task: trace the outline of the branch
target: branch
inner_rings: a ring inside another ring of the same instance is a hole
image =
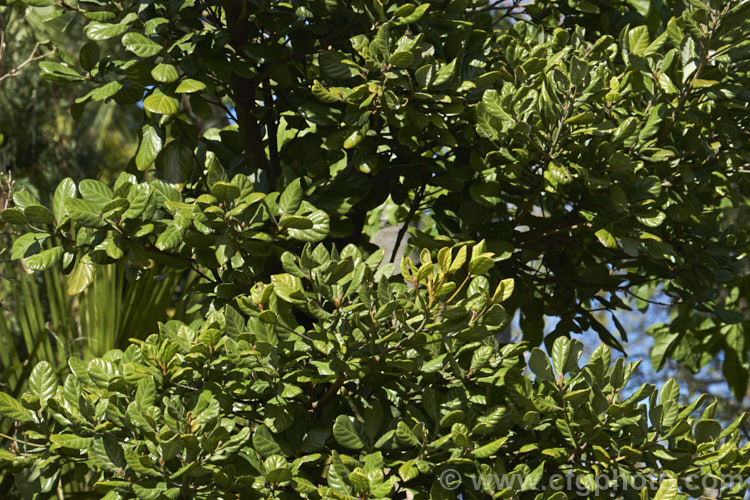
[[[698,66],[692,76],[685,88],[674,110],[674,117],[666,126],[655,142],[657,145],[661,144],[669,135],[676,123],[693,89],[693,87],[708,59],[709,53],[709,47],[711,43],[714,32],[717,29],[718,25],[715,20],[703,47]]]
[[[327,391],[321,398],[320,400],[313,402],[312,406],[313,410],[317,409],[334,397],[343,384],[344,378],[341,373],[336,380]]]
[[[678,304],[674,303],[667,303],[650,299],[645,298],[639,296],[630,290],[628,289],[624,289],[625,292],[635,298],[644,302],[655,305],[667,307],[671,307]]]
[[[278,135],[276,116],[274,112],[274,101],[269,76],[263,82],[264,103],[266,118],[266,130],[268,138],[268,145],[270,161],[270,170],[276,172],[281,173],[281,168],[277,140],[277,133]]]
[[[0,77],[0,82],[8,78],[17,76],[24,67],[34,62],[45,58],[55,53],[54,48],[51,52],[37,56],[35,54],[41,44],[37,42],[34,47],[31,53],[27,59],[19,65]],[[4,30],[3,32],[3,39],[4,37]]]
[[[390,263],[393,263],[400,247],[403,239],[409,227],[411,221],[419,208],[426,186],[424,182],[418,189],[414,199],[410,206],[410,209],[405,219],[403,224],[398,233],[390,258]]]
[[[2,437],[6,439],[11,440],[14,442],[21,443],[29,446],[41,448],[46,448],[46,445],[44,445],[28,442],[24,440],[18,439],[8,435],[1,433],[0,432],[0,437]]]
[[[236,73],[232,73],[229,84],[229,88],[234,101],[240,138],[246,157],[246,162],[249,169],[254,170],[259,169],[266,170],[269,175],[269,188],[273,189],[279,174],[270,170],[262,137],[262,131],[257,119],[252,112],[255,106],[255,93],[258,81],[245,78]],[[247,1],[239,2],[235,0],[222,0],[221,3],[226,20],[227,28],[230,34],[230,43],[238,56],[242,56],[242,47],[249,42],[249,30]]]

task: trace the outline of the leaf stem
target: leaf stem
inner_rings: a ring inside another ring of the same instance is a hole
[[[18,443],[22,443],[29,446],[40,448],[47,448],[45,447],[47,446],[34,443],[32,443],[12,437],[3,433],[0,433],[0,437],[2,437]]]

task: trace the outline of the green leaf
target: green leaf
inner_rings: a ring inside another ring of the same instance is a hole
[[[144,99],[143,103],[144,109],[152,113],[164,115],[171,115],[177,113],[179,110],[179,103],[178,99],[162,92],[162,90],[157,88],[153,92],[153,93]]]
[[[399,68],[408,68],[416,60],[414,55],[411,51],[405,50],[401,50],[396,52],[389,58],[388,63]]]
[[[39,200],[28,191],[26,190],[21,190],[13,193],[13,201],[16,207],[22,210],[29,206],[36,205],[40,204]]]
[[[352,492],[352,488],[348,480],[348,477],[350,472],[343,463],[338,453],[333,449],[332,456],[332,460],[327,472],[327,481],[330,488],[346,498],[350,497]]]
[[[96,65],[100,58],[100,52],[98,44],[91,42],[86,42],[81,48],[79,55],[79,60],[82,66],[85,70],[90,72]]]
[[[173,184],[184,184],[188,182],[193,171],[194,161],[193,153],[191,149],[185,141],[178,139],[168,143],[160,154],[156,161],[158,167],[163,173],[163,180]]]
[[[608,248],[617,249],[617,241],[613,235],[606,229],[602,228],[595,232],[595,235],[599,241],[602,245]]]
[[[72,434],[54,434],[49,437],[51,443],[63,448],[78,450],[86,450],[93,441],[93,438],[89,437],[82,437]]]
[[[335,80],[346,80],[355,76],[360,72],[356,69],[356,64],[348,64],[344,62],[343,58],[338,52],[330,50],[322,52],[318,58],[318,63],[326,79]]]
[[[57,391],[58,383],[56,373],[48,361],[42,361],[35,366],[30,375],[28,385],[30,393],[38,397],[43,408],[46,406],[47,400],[53,397]]]
[[[279,198],[279,208],[284,215],[292,215],[296,213],[300,206],[303,196],[303,192],[301,186],[301,180],[297,178],[290,183],[281,194]]]
[[[482,99],[482,103],[486,109],[493,117],[508,121],[512,121],[512,117],[505,110],[501,102],[501,100],[497,90],[489,89],[484,92]]]
[[[405,483],[419,476],[419,470],[413,460],[408,460],[399,467],[398,473],[401,478]]]
[[[333,426],[333,433],[334,437],[339,444],[347,448],[354,449],[362,449],[365,444],[361,436],[361,425],[351,417],[343,415],[339,415],[336,419]]]
[[[566,337],[558,337],[554,342],[552,350],[552,359],[554,368],[557,374],[560,375],[567,373],[567,368],[571,353],[571,341]]]
[[[265,426],[262,425],[257,427],[252,437],[253,448],[264,457],[275,455],[283,455],[284,452],[273,436],[269,429]]]
[[[122,35],[124,33],[128,31],[128,26],[120,24],[112,24],[93,22],[88,24],[85,30],[87,37],[91,40],[98,41],[105,40]]]
[[[311,89],[312,94],[319,100],[324,103],[334,103],[340,101],[340,97],[317,80],[315,80]]]
[[[132,187],[129,191],[127,197],[127,201],[129,202],[130,206],[126,212],[122,215],[122,219],[134,219],[142,214],[149,202],[152,192],[149,185],[145,184],[139,184]]]
[[[155,403],[157,398],[156,387],[153,377],[147,375],[138,382],[134,400],[141,410],[144,410]]]
[[[529,491],[534,489],[539,483],[541,479],[544,472],[544,467],[546,462],[543,461],[533,470],[527,475],[524,478],[521,486],[520,491]]]
[[[163,146],[163,142],[156,129],[152,126],[146,125],[143,130],[139,147],[135,158],[135,162],[138,170],[143,171],[149,168],[153,163]]]
[[[445,361],[446,353],[441,355],[433,358],[426,362],[422,364],[422,373],[433,373],[443,368]]]
[[[155,245],[159,250],[164,251],[178,247],[182,240],[183,232],[174,224],[170,223],[162,230],[157,239]]]
[[[226,201],[232,201],[239,198],[241,192],[239,187],[231,183],[223,181],[219,181],[214,184],[211,188],[211,194],[220,199]]]
[[[469,263],[469,270],[470,274],[475,276],[480,275],[490,270],[495,265],[492,259],[484,255],[479,256],[471,259]]]
[[[277,458],[283,460],[283,464],[287,461],[281,457],[270,457],[266,461],[266,470],[265,478],[268,483],[276,484],[289,481],[293,478],[292,471],[286,466],[274,466],[273,459]]]
[[[112,81],[98,87],[90,92],[89,96],[95,101],[103,101],[110,98],[119,92],[123,85],[119,82],[115,81]]]
[[[403,421],[399,421],[397,425],[396,432],[396,436],[399,442],[409,447],[416,447],[420,446],[420,442],[418,438],[412,429]]]
[[[42,78],[49,80],[65,82],[78,81],[84,80],[84,78],[75,70],[67,66],[57,62],[49,61],[43,61],[38,64],[42,74]]]
[[[470,367],[472,371],[476,371],[484,367],[492,356],[494,352],[492,348],[488,346],[479,346],[474,352],[472,356],[471,363]]]
[[[312,222],[312,227],[308,229],[299,229],[289,228],[288,233],[290,237],[300,241],[315,242],[325,239],[329,231],[329,217],[327,213],[321,210],[317,210],[304,216]]]
[[[652,500],[672,500],[677,497],[679,491],[678,486],[677,480],[673,478],[666,478],[662,480],[658,490]]]
[[[68,198],[64,200],[64,205],[71,219],[82,226],[89,227],[99,228],[107,226],[106,221],[102,218],[98,207],[93,203],[86,200],[75,198]]]
[[[0,414],[2,416],[18,422],[33,422],[34,420],[33,413],[24,407],[14,398],[4,392],[0,391]]]
[[[38,226],[50,225],[54,224],[55,220],[54,214],[47,208],[41,205],[29,205],[24,210],[24,214],[26,219],[30,224]]]
[[[113,219],[115,220],[120,219],[124,212],[129,208],[129,204],[127,200],[123,198],[115,198],[110,202],[106,203],[102,208],[102,216],[106,219]]]
[[[271,282],[273,285],[273,290],[278,297],[290,303],[299,303],[304,302],[305,297],[302,282],[298,277],[286,274],[277,274],[271,276]]]
[[[514,278],[508,278],[501,281],[498,285],[492,297],[491,302],[494,304],[501,303],[509,299],[514,291]]]
[[[131,32],[124,35],[121,40],[126,49],[138,56],[145,58],[155,56],[162,50],[162,46],[144,35],[139,33]]]
[[[157,471],[155,466],[148,456],[141,456],[134,448],[125,448],[124,454],[128,467],[141,477],[151,477],[158,478],[162,475]]]
[[[295,216],[293,215],[282,218],[279,222],[279,226],[283,228],[300,229],[311,229],[314,225],[312,221],[306,217],[300,216]]]
[[[547,355],[539,348],[534,348],[531,353],[528,362],[529,367],[536,376],[538,380],[545,380],[554,382],[555,378]]]
[[[110,188],[100,181],[92,179],[85,179],[79,184],[78,188],[84,200],[85,200],[97,205],[105,205],[113,199],[114,194]]]
[[[43,233],[25,233],[14,240],[11,252],[11,258],[15,260],[31,256],[42,251],[42,247],[50,235]]]
[[[370,491],[370,483],[368,477],[364,473],[361,468],[357,467],[353,472],[349,474],[349,480],[354,487],[356,492],[362,494],[366,493]]]
[[[398,24],[407,24],[414,23],[420,20],[428,9],[430,8],[430,3],[420,3],[411,14],[404,16],[397,20]]]
[[[661,114],[664,107],[664,103],[660,103],[652,108],[645,123],[638,136],[639,141],[644,141],[649,139],[658,133],[662,119]]]
[[[344,149],[351,149],[358,145],[362,140],[364,136],[360,131],[356,130],[349,135],[345,140],[343,145]]]
[[[75,295],[84,291],[93,280],[95,271],[95,267],[87,254],[78,259],[78,261],[71,272],[67,277],[69,295]]]
[[[179,78],[179,75],[176,67],[170,64],[160,63],[154,67],[151,71],[151,75],[157,82],[166,83],[171,83],[175,81]]]
[[[438,86],[449,82],[452,78],[455,72],[455,68],[457,60],[454,58],[451,62],[442,66],[438,71],[435,76],[435,77],[431,83],[432,86]]]
[[[652,215],[641,216],[637,216],[637,220],[644,225],[651,228],[659,227],[663,222],[666,218],[666,213],[659,211]]]
[[[371,53],[375,59],[382,62],[387,61],[391,54],[390,31],[390,23],[385,23],[380,27],[370,43],[369,48]]]
[[[648,30],[647,26],[642,25],[631,29],[628,33],[628,43],[630,52],[639,56],[643,56],[648,48],[650,43]]]
[[[680,393],[679,384],[671,377],[662,387],[658,394],[658,399],[659,403],[663,405],[670,401],[678,402]]]
[[[415,11],[415,7],[413,4],[405,4],[396,9],[396,10],[393,14],[394,19],[402,18],[411,14]]]
[[[504,436],[493,441],[480,447],[476,448],[472,451],[472,455],[477,458],[486,458],[491,456],[496,455],[499,450],[508,439],[508,436]]]
[[[26,225],[28,221],[25,216],[23,210],[16,208],[8,208],[0,212],[0,215],[6,223],[17,225]]]
[[[621,122],[615,130],[611,138],[611,142],[615,143],[629,139],[637,130],[639,122],[637,118],[633,117],[629,117]]]
[[[206,89],[206,85],[202,82],[198,80],[188,78],[181,81],[177,87],[174,92],[178,94],[185,93],[193,93],[200,92]]]
[[[54,248],[47,249],[27,258],[24,262],[24,267],[30,270],[37,271],[43,271],[52,267],[58,263],[64,252],[62,247],[52,247]]]
[[[109,385],[109,383],[117,374],[114,364],[108,360],[99,358],[95,358],[90,360],[87,366],[87,371],[91,379],[98,387],[105,388]]]

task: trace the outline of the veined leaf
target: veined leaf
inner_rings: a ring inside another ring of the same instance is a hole
[[[111,189],[103,183],[97,180],[91,179],[86,179],[80,182],[79,187],[78,187],[83,199],[97,205],[104,205],[113,199],[114,195]]]
[[[360,425],[351,417],[341,415],[335,419],[333,427],[333,433],[334,437],[339,444],[347,448],[354,449],[359,449],[363,448],[365,444],[361,436]]]
[[[95,271],[94,265],[87,254],[79,258],[71,273],[67,276],[68,286],[68,295],[75,295],[84,291],[93,280]]]
[[[144,35],[139,33],[132,32],[130,33],[126,33],[122,38],[122,43],[128,51],[129,51],[140,57],[152,57],[162,51],[162,46]]]
[[[90,40],[99,41],[105,40],[122,35],[124,33],[128,31],[128,26],[121,24],[110,24],[97,22],[93,22],[88,24],[85,30],[87,36]]]
[[[156,114],[167,115],[176,114],[179,110],[179,101],[174,97],[165,94],[158,88],[153,91],[153,93],[144,99],[143,104],[145,110]]]
[[[22,405],[14,398],[4,392],[0,391],[0,415],[7,418],[20,422],[33,422],[34,420],[33,413]]]
[[[174,92],[178,94],[183,93],[193,93],[200,92],[206,89],[206,85],[202,82],[198,80],[187,78],[179,83],[177,87]]]
[[[171,83],[178,80],[179,76],[177,69],[174,65],[162,63],[160,63],[151,70],[151,74],[154,79],[158,82],[165,83]]]
[[[33,225],[41,226],[54,224],[55,220],[54,214],[47,208],[41,205],[30,205],[25,208],[23,212],[26,220]]]
[[[64,200],[64,205],[71,219],[82,226],[99,228],[108,225],[102,217],[98,207],[93,203],[86,200],[75,198],[68,198]]]
[[[27,269],[35,271],[42,271],[50,268],[56,265],[59,261],[63,254],[63,248],[59,246],[44,250],[24,260],[24,265]]]

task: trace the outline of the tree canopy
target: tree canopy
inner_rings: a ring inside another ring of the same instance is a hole
[[[198,276],[183,298],[204,319],[190,324],[166,323],[155,336],[90,361],[73,358],[63,385],[50,365],[37,365],[29,382],[29,396],[2,399],[0,413],[23,423],[28,451],[1,456],[47,492],[63,477],[80,477],[82,463],[96,471],[88,480],[116,495],[149,498],[232,494],[384,497],[410,490],[419,497],[438,496],[433,476],[453,463],[460,470],[517,472],[528,479],[517,495],[552,495],[535,490],[553,469],[592,473],[592,460],[627,474],[743,471],[746,461],[735,425],[722,431],[709,408],[696,426],[689,424],[700,402],[680,408],[672,382],[659,391],[645,385],[630,399],[618,396],[632,370],[603,350],[579,368],[580,345],[568,337],[592,329],[613,349],[627,349],[627,333],[617,314],[662,303],[671,306],[671,322],[652,326],[654,365],[670,357],[695,370],[721,355],[727,381],[740,398],[747,391],[747,230],[740,224],[748,206],[749,3],[744,1],[512,2],[449,0],[439,3],[369,0],[51,2],[15,1],[13,9],[41,8],[50,21],[89,38],[77,55],[38,63],[44,79],[89,86],[70,106],[74,118],[105,100],[139,112],[139,145],[116,182],[63,180],[50,203],[18,190],[2,219],[26,230],[13,244],[12,256],[35,272],[57,267],[67,273],[70,295],[89,287],[97,266],[121,262],[134,280],[156,265],[169,274]],[[406,258],[399,262],[370,242],[383,213],[410,232]],[[497,337],[518,316],[524,341],[504,346]],[[656,497],[673,499],[678,486],[665,482]]]

